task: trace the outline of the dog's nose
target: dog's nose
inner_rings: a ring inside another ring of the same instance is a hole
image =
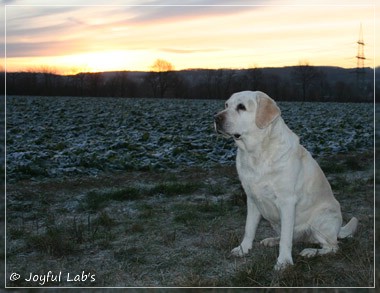
[[[214,116],[214,120],[216,123],[220,122],[223,118],[222,119],[221,115],[215,114]]]

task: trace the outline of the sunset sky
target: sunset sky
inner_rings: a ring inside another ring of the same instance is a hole
[[[275,67],[295,65],[306,61],[313,65],[341,66],[347,68],[355,67],[360,25],[362,24],[365,47],[365,66],[372,67],[380,65],[375,56],[380,47],[379,37],[375,42],[375,19],[380,8],[373,4],[377,1],[359,0],[282,1],[276,0],[229,0],[186,0],[182,1],[136,0],[125,1],[35,0],[5,0],[6,5],[1,7],[1,17],[5,26],[1,28],[6,31],[6,58],[0,58],[7,71],[27,71],[44,68],[63,74],[71,74],[83,71],[88,72],[122,70],[149,70],[156,59],[166,59],[178,70],[190,68],[228,68]],[[1,52],[4,57],[4,45],[1,45]],[[180,2],[181,6],[168,5]]]

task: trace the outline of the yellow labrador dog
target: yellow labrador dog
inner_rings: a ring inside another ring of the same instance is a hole
[[[247,214],[244,237],[240,245],[232,250],[232,254],[236,256],[244,256],[251,248],[261,216],[269,221],[280,237],[263,239],[261,245],[272,246],[279,244],[280,248],[275,270],[280,270],[293,263],[292,256],[292,243],[299,240],[320,244],[321,249],[307,248],[301,252],[301,256],[308,257],[336,252],[338,248],[337,238],[344,238],[352,235],[357,228],[358,220],[354,217],[343,228],[340,205],[334,197],[330,185],[318,164],[304,147],[300,145],[298,136],[289,129],[282,118],[280,110],[274,101],[263,92],[244,91],[233,94],[226,103],[224,110],[215,115],[214,120],[216,132],[228,137],[233,137],[238,148],[236,160],[237,170],[243,187],[247,196]]]

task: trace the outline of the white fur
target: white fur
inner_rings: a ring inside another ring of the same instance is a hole
[[[261,240],[261,244],[268,246],[280,245],[279,255],[274,269],[279,270],[293,264],[292,255],[292,241],[302,240],[320,244],[322,249],[307,248],[302,251],[300,255],[307,257],[335,252],[338,248],[337,238],[347,237],[355,233],[358,221],[354,217],[345,227],[341,228],[342,220],[340,205],[333,195],[330,185],[320,167],[307,150],[299,144],[299,139],[287,126],[281,116],[275,102],[262,92],[254,92],[246,91],[233,94],[226,103],[227,107],[215,116],[215,127],[218,132],[228,136],[234,137],[238,148],[236,162],[237,170],[243,187],[247,196],[247,216],[244,237],[240,245],[232,250],[232,255],[241,256],[247,254],[252,247],[258,225],[261,217],[269,221],[279,237]],[[278,111],[278,115],[269,119],[270,123],[263,128],[257,124],[256,116],[261,109],[259,105],[263,100],[271,105],[271,109]],[[238,109],[239,104],[244,105],[245,110]]]

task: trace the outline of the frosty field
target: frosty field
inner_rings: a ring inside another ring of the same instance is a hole
[[[179,100],[49,97],[7,97],[6,144],[7,155],[6,234],[6,285],[10,287],[212,287],[366,287],[374,285],[373,150],[373,104],[303,103],[279,103],[284,120],[318,161],[330,182],[335,196],[341,204],[344,223],[354,215],[360,220],[356,237],[342,240],[337,254],[305,259],[297,254],[309,244],[300,243],[293,246],[294,266],[281,273],[274,272],[273,268],[278,252],[278,247],[267,248],[259,245],[260,240],[275,235],[267,221],[261,221],[252,252],[245,258],[234,258],[228,253],[243,238],[245,219],[245,196],[234,168],[235,150],[233,141],[217,136],[213,129],[213,114],[223,108],[224,101],[208,100]],[[42,275],[49,273],[62,274],[60,281],[49,281],[42,285],[37,281],[28,281],[29,274]],[[68,276],[87,274],[94,277],[70,282]],[[21,278],[11,280],[12,273],[17,273]]]
[[[198,100],[178,100],[87,98],[7,97],[7,175],[9,180],[14,180],[38,177],[54,177],[62,175],[74,176],[80,174],[94,175],[103,172],[118,170],[163,170],[193,166],[209,168],[217,164],[232,165],[236,154],[233,142],[218,137],[213,130],[213,114],[223,108],[224,101]],[[301,143],[317,157],[340,152],[369,150],[373,147],[373,104],[304,103],[280,103],[283,117],[290,128],[301,137]]]

